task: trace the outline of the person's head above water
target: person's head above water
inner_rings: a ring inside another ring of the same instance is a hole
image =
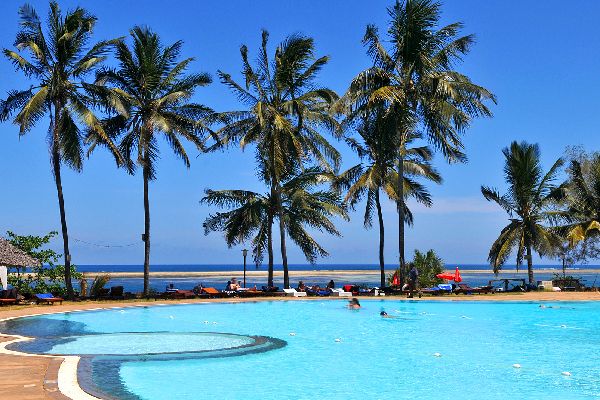
[[[380,316],[387,316],[388,315],[387,312],[383,311],[381,311],[380,314]]]
[[[358,300],[359,299],[353,298],[349,300],[349,307],[358,308],[360,307],[360,304]]]

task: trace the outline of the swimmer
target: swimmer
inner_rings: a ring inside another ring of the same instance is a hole
[[[360,309],[361,307],[360,303],[359,303],[358,299],[354,298],[353,297],[350,301],[349,299],[348,308],[351,309]]]
[[[573,307],[554,306],[548,306],[541,304],[539,307],[539,308],[546,309],[546,308],[553,309],[577,309]]]
[[[380,314],[381,317],[384,318],[399,318],[395,316],[392,316],[388,315],[386,311],[381,311]]]

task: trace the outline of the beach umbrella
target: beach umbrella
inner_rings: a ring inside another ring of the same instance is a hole
[[[398,272],[396,271],[393,276],[392,281],[392,285],[394,286],[398,286],[400,285],[400,281],[398,276]]]
[[[462,280],[458,267],[456,267],[455,273],[453,279],[456,282],[461,282]]]
[[[457,266],[454,274],[447,272],[441,273],[436,275],[438,278],[446,280],[451,280],[457,282],[461,282],[462,280],[458,267]]]
[[[436,277],[441,279],[448,280],[452,280],[456,277],[455,276],[454,274],[444,272],[444,273],[437,274]]]

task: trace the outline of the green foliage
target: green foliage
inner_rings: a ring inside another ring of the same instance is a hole
[[[158,35],[147,27],[136,26],[130,32],[132,45],[128,46],[124,40],[120,40],[115,44],[117,63],[117,68],[102,68],[97,72],[95,84],[91,88],[96,99],[106,107],[111,115],[102,122],[110,138],[119,139],[119,153],[124,159],[128,171],[133,174],[137,165],[143,168],[146,179],[153,180],[156,176],[155,163],[160,156],[159,137],[163,137],[175,154],[189,169],[190,161],[183,142],[188,140],[198,149],[203,149],[203,139],[201,133],[206,133],[211,131],[204,123],[214,112],[207,107],[190,101],[197,89],[211,83],[211,77],[205,73],[185,73],[194,58],[179,60],[183,42],[179,41],[167,46],[162,43]],[[91,151],[98,145],[109,145],[105,138],[92,131],[88,130],[87,140],[92,144]]]
[[[597,257],[600,238],[600,153],[587,153],[582,150],[571,149],[569,156],[570,161],[567,169],[568,177],[565,183],[560,187],[558,199],[559,209],[552,214],[555,223],[559,225],[557,230],[568,242],[572,248],[579,247],[581,251],[579,255],[584,259]]]
[[[98,297],[101,291],[110,280],[111,278],[109,274],[104,274],[96,276],[90,288],[90,297],[95,298],[93,297]]]
[[[436,255],[435,251],[431,249],[426,253],[424,254],[417,250],[415,250],[414,258],[412,264],[416,266],[419,273],[419,285],[422,287],[430,287],[443,282],[444,281],[436,277],[436,275],[442,273],[444,270],[444,263],[442,259]]]
[[[505,161],[504,173],[508,189],[506,194],[502,195],[494,188],[482,186],[481,190],[484,197],[488,200],[496,203],[507,212],[510,222],[507,226],[503,228],[490,250],[488,258],[496,274],[500,270],[510,255],[512,251],[516,249],[516,266],[522,265],[524,259],[528,260],[529,283],[533,283],[533,275],[532,262],[530,257],[532,249],[538,252],[541,256],[555,255],[556,249],[561,243],[561,239],[543,224],[552,220],[555,216],[551,209],[558,196],[557,188],[553,183],[563,163],[562,159],[558,159],[545,174],[542,167],[539,148],[537,144],[520,143],[513,141],[511,145],[503,150]]]
[[[33,235],[21,236],[7,230],[7,239],[15,246],[40,261],[41,265],[32,267],[31,272],[23,274],[18,269],[13,273],[9,275],[9,283],[18,289],[20,294],[27,295],[49,292],[61,296],[66,296],[66,291],[64,277],[64,265],[56,264],[62,256],[51,249],[44,248],[58,233],[53,231],[44,236],[33,236]],[[76,266],[71,265],[71,274],[73,278],[78,279],[84,276],[76,271]]]
[[[106,58],[107,50],[117,42],[113,40],[99,42],[90,46],[92,33],[97,19],[81,7],[63,14],[57,2],[52,0],[45,28],[34,8],[26,4],[19,9],[20,23],[21,30],[16,34],[15,50],[4,49],[3,53],[14,66],[18,70],[33,81],[26,89],[9,91],[8,96],[0,105],[0,119],[4,120],[16,113],[13,123],[19,126],[21,135],[28,132],[45,117],[50,116],[49,141],[52,152],[59,152],[60,161],[77,171],[81,170],[83,162],[83,136],[80,128],[88,130],[104,140],[116,155],[117,149],[90,108],[94,104],[90,96],[93,92],[93,85],[82,81],[85,77],[96,70]]]
[[[281,187],[283,213],[285,221],[286,232],[294,243],[298,245],[309,262],[314,263],[318,256],[324,257],[328,255],[327,251],[319,245],[306,229],[308,227],[337,236],[340,235],[330,218],[337,216],[347,219],[346,206],[335,191],[324,190],[318,187],[332,180],[334,176],[318,168],[309,168],[302,173],[285,181]],[[225,190],[219,191],[207,190],[206,195],[200,202],[224,208],[230,208],[227,212],[210,215],[203,224],[206,235],[212,231],[223,231],[228,246],[237,245],[251,238],[254,261],[259,265],[270,243],[269,237],[270,231],[268,213],[275,205],[275,201],[271,195],[239,190]]]
[[[427,253],[423,253],[418,250],[415,250],[413,260],[407,264],[407,269],[410,270],[415,265],[419,273],[419,287],[431,287],[440,283],[443,283],[443,280],[436,277],[436,275],[444,272],[444,263],[442,259],[438,257],[434,250],[430,248]],[[401,271],[398,269],[393,273],[388,274],[388,283],[391,284],[393,280],[394,273],[400,275]]]

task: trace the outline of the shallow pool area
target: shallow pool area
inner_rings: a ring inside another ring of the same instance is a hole
[[[590,399],[600,397],[600,302],[556,303],[502,302],[446,302],[361,299],[361,310],[348,310],[344,300],[223,303],[137,307],[36,316],[0,322],[0,332],[29,336],[37,339],[10,345],[12,349],[34,353],[82,355],[79,381],[87,392],[119,399],[163,399],[200,395],[228,399],[307,399],[322,396],[332,399],[392,398],[483,399],[532,398]],[[382,318],[379,314],[383,309],[393,318]]]

